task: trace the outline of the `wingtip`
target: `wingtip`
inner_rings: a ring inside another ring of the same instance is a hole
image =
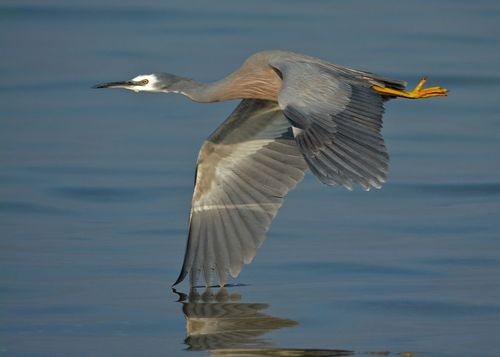
[[[172,284],[172,288],[179,284],[180,283],[184,280],[187,274],[187,271],[183,269],[182,270],[179,275],[175,282]]]

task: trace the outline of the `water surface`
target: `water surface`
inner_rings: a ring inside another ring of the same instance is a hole
[[[246,356],[287,354],[317,356],[382,355],[405,356],[497,356],[500,325],[500,103],[500,5],[494,1],[306,1],[255,2],[116,1],[4,0],[0,5],[0,281],[0,353],[10,356]],[[177,294],[170,290],[181,263],[185,243],[195,161],[201,141],[234,109],[236,102],[200,105],[181,97],[92,90],[94,83],[131,78],[140,73],[167,71],[209,82],[220,78],[237,67],[251,53],[266,49],[294,50],[416,84],[421,75],[451,90],[450,97],[419,101],[396,100],[388,103],[383,131],[391,157],[390,181],[379,191],[363,192],[324,187],[311,174],[287,199],[254,261],[228,289],[190,292],[182,285]]]

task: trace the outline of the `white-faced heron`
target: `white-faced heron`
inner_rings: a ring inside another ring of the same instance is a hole
[[[226,282],[228,273],[235,278],[240,272],[243,265],[251,262],[285,196],[302,178],[307,167],[322,182],[328,185],[340,184],[350,190],[357,183],[366,191],[372,187],[380,188],[386,179],[389,159],[381,132],[384,101],[397,97],[416,99],[447,95],[447,90],[440,87],[424,88],[425,78],[411,91],[404,91],[407,83],[336,65],[307,55],[281,51],[267,51],[253,54],[239,69],[222,80],[209,84],[203,84],[191,79],[165,73],[140,75],[128,81],[102,84],[95,88],[123,88],[137,92],[141,91],[182,94],[197,102],[214,102],[235,99],[243,100],[220,127],[203,143],[198,157],[192,205],[189,222],[189,234],[182,269],[174,285],[180,283],[189,272],[192,286],[202,273],[207,286],[213,283],[216,274],[222,287]]]

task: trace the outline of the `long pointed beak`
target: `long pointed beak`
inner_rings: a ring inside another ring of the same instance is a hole
[[[98,84],[92,87],[93,88],[128,88],[136,85],[138,84],[132,81],[122,81],[120,82],[113,82]]]

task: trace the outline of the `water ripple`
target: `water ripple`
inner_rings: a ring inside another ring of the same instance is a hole
[[[65,187],[63,188],[59,188],[52,190],[53,193],[64,198],[90,202],[133,202],[151,200],[157,197],[161,196],[162,189],[125,188],[99,187]]]
[[[57,215],[66,214],[70,213],[70,211],[61,209],[54,207],[37,204],[32,203],[28,202],[14,201],[0,201],[0,212],[7,213],[35,214]]]
[[[429,184],[415,185],[414,188],[419,191],[426,192],[430,194],[462,195],[471,196],[497,195],[500,194],[500,184],[496,183],[479,183],[477,184]]]
[[[435,274],[435,273],[423,270],[389,266],[385,265],[376,265],[359,263],[345,262],[301,262],[295,263],[287,264],[287,269],[297,270],[309,274],[330,274],[334,273],[345,274],[359,274],[382,275],[405,275],[418,276],[422,275]]]
[[[498,306],[485,305],[446,301],[447,302],[437,301],[413,300],[400,299],[394,300],[367,301],[362,301],[354,302],[355,305],[395,313],[399,315],[413,315],[420,316],[425,315],[448,316],[473,315],[487,315],[500,313],[500,307]]]

